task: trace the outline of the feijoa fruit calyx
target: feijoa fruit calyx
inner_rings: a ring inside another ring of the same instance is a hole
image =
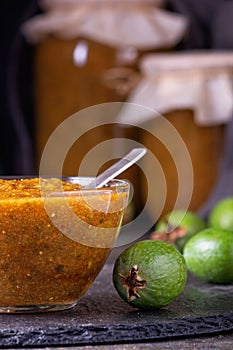
[[[119,256],[114,264],[113,275],[113,283],[118,293],[126,302],[135,307],[142,309],[157,309],[168,305],[182,292],[185,286],[187,277],[187,270],[185,260],[183,256],[174,246],[162,241],[156,240],[144,240],[136,243],[125,249]]]
[[[155,231],[151,234],[151,238],[154,239],[163,240],[171,244],[174,244],[177,249],[182,252],[185,244],[193,235],[207,227],[204,220],[199,217],[196,213],[179,209],[168,213],[159,219],[155,227]]]

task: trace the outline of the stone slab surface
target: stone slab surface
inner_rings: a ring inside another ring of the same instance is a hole
[[[35,314],[4,314],[0,315],[0,347],[35,347],[89,345],[122,344],[136,342],[150,342],[168,340],[176,340],[181,337],[187,339],[196,336],[227,334],[233,331],[233,285],[218,285],[206,283],[189,275],[188,282],[184,291],[177,299],[166,308],[151,312],[141,311],[130,306],[119,297],[112,284],[111,280],[113,265],[109,263],[104,266],[102,271],[91,288],[80,300],[77,307],[67,311]]]

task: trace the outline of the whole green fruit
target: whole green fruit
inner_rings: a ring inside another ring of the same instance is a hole
[[[155,309],[166,306],[174,300],[183,290],[186,282],[187,274],[187,267],[183,255],[173,246],[167,243],[161,241],[145,240],[136,243],[127,248],[120,254],[115,263],[113,273],[113,282],[116,289],[119,294],[126,302],[135,307],[143,309]]]
[[[231,231],[209,228],[198,233],[189,240],[185,246],[183,254],[188,268],[193,274],[209,282],[220,283],[229,283],[233,282],[233,234]]]
[[[205,221],[201,219],[198,215],[190,211],[180,210],[174,210],[163,217],[158,221],[155,227],[155,232],[151,236],[152,239],[158,239],[166,241],[166,242],[174,244],[179,251],[183,253],[183,248],[186,243],[193,235],[207,227]]]
[[[229,230],[233,232],[233,197],[229,197],[221,200],[215,205],[210,213],[208,220],[208,225],[211,227]]]

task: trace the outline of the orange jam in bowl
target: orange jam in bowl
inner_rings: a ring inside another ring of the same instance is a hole
[[[113,180],[105,187],[99,189],[85,188],[86,178],[67,178],[62,180],[55,178],[36,178],[0,178],[0,242],[1,246],[0,263],[0,312],[14,313],[19,312],[34,312],[66,309],[75,306],[78,300],[90,286],[102,268],[116,240],[121,224],[129,193],[129,186],[127,182],[120,180]]]

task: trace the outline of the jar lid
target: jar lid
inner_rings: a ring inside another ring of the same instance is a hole
[[[200,70],[202,71],[212,69],[233,69],[233,51],[210,51],[194,51],[170,53],[166,54],[161,53],[155,54],[149,54],[144,57],[141,61],[140,66],[142,71],[146,73],[157,73],[177,71],[181,71]]]
[[[158,6],[162,5],[164,2],[164,0],[40,0],[40,6],[43,8],[49,8],[57,6],[61,6],[65,5],[65,6],[81,4],[86,4],[90,5],[99,3],[100,4],[105,4],[103,3],[110,4],[118,4],[122,3],[126,4],[128,3],[130,4],[135,3],[154,4]]]
[[[127,47],[133,47],[138,50],[147,50],[174,47],[183,37],[186,31],[188,23],[186,18],[181,14],[170,12],[155,5],[158,1],[122,1],[118,0],[117,2],[97,0],[89,2],[74,1],[69,0],[70,6],[65,6],[67,1],[61,0],[52,0],[43,13],[35,16],[29,19],[23,24],[22,29],[23,33],[29,42],[36,43],[43,39],[50,34],[52,34],[63,39],[74,39],[80,37],[93,40],[94,41],[114,48],[121,49]],[[45,4],[49,3],[46,0]]]
[[[176,110],[185,109],[193,109],[196,123],[200,125],[215,125],[227,123],[231,120],[233,113],[233,86],[232,82],[233,72],[233,52],[181,52],[177,53],[146,55],[141,62],[141,79],[137,85],[131,92],[126,102],[128,102],[147,107],[161,114]],[[141,124],[155,117],[151,111],[144,115],[132,116],[125,107],[118,117],[118,122],[124,122],[136,124]]]

